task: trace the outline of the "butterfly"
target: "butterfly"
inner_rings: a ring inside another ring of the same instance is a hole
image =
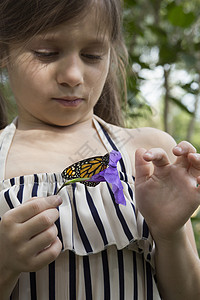
[[[77,178],[91,178],[93,175],[97,174],[107,168],[109,161],[109,153],[108,153],[103,156],[96,156],[85,159],[75,163],[66,168],[61,174],[61,175],[65,180],[69,180]],[[88,186],[95,186],[99,184],[99,182],[95,182],[83,181],[85,182],[80,182]]]

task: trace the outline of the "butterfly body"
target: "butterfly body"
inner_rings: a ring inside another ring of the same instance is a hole
[[[94,175],[97,174],[107,168],[109,161],[109,153],[108,153],[103,156],[97,156],[85,159],[73,164],[65,169],[61,174],[64,179],[69,180],[77,178],[90,178]],[[84,181],[82,183],[88,186],[95,186],[100,183],[98,182],[94,182]]]

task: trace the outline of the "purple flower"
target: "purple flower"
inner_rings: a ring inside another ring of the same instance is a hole
[[[114,194],[115,198],[115,202],[118,204],[126,205],[126,201],[123,192],[123,187],[121,182],[119,176],[117,168],[117,162],[121,159],[121,155],[120,152],[114,150],[110,152],[109,157],[109,161],[108,168],[107,168],[99,173],[94,175],[88,180],[87,181],[97,182],[101,182],[105,181],[112,184],[112,190]]]

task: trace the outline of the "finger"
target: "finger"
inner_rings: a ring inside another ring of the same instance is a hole
[[[174,147],[173,152],[176,156],[187,155],[189,153],[196,153],[196,148],[190,143],[186,141],[183,141],[181,142]]]
[[[199,177],[200,175],[200,154],[198,153],[189,153],[188,156],[188,160],[190,164],[190,166],[189,171],[191,175],[195,178]]]
[[[159,148],[153,148],[144,153],[143,157],[145,160],[150,162],[150,161],[155,165],[153,166],[159,167],[163,167],[169,164],[169,159],[166,153],[163,149]]]
[[[17,207],[13,210],[13,219],[14,217],[16,223],[21,223],[25,222],[31,218],[45,210],[52,208],[58,207],[62,202],[62,201],[61,197],[56,195],[57,196],[51,196],[42,198],[33,198],[21,205]]]
[[[44,211],[30,219],[27,222],[23,223],[24,229],[23,233],[26,240],[28,240],[33,237],[39,234],[52,226],[56,221],[59,217],[59,212],[55,207],[53,210],[53,208]]]
[[[200,154],[196,153],[189,153],[188,156],[188,160],[190,164],[189,168],[188,170],[191,175],[196,179],[196,178],[200,177]]]
[[[196,153],[196,150],[194,146],[188,142],[186,141],[181,141],[175,148],[174,146],[173,152],[177,157],[176,163],[185,168],[187,168],[189,164],[188,158],[188,154],[191,153]]]
[[[36,255],[47,248],[47,247],[51,246],[52,242],[53,244],[57,238],[58,232],[56,225],[54,224],[49,228],[31,239],[27,244],[27,252],[31,254],[29,255]]]
[[[35,257],[34,256],[33,261],[32,263],[33,267],[31,271],[36,271],[49,264],[57,258],[60,253],[62,249],[62,244],[58,237],[57,237],[55,241],[47,248],[45,249],[41,252]]]
[[[136,150],[135,157],[135,172],[136,180],[142,179],[146,178],[150,176],[151,166],[149,162],[145,161],[143,157],[145,152],[146,152],[146,149],[142,148],[140,148]]]
[[[199,206],[200,204],[200,176],[198,176],[196,180],[196,185],[197,193],[198,197],[197,195],[198,201]]]
[[[188,155],[188,159],[191,165],[200,173],[200,154],[198,153],[189,153]]]

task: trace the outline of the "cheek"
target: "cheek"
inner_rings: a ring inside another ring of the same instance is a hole
[[[46,72],[43,71],[45,70],[39,70],[35,68],[30,69],[30,65],[26,67],[26,66],[22,64],[20,68],[12,68],[12,70],[10,70],[9,79],[11,88],[17,102],[19,106],[19,104],[24,102],[27,98],[28,97],[29,99],[37,97],[41,98],[41,94],[43,97],[46,90],[47,89],[41,88],[47,86],[46,77]]]
[[[22,88],[26,88],[24,87],[28,86],[30,80],[29,79],[30,76],[28,72],[28,69],[30,69],[25,66],[25,63],[21,62],[22,63],[14,63],[9,65],[7,69],[8,71],[8,75],[10,84],[12,89],[15,90],[19,90]]]
[[[107,72],[103,71],[105,72],[91,73],[90,74],[90,78],[88,78],[87,84],[89,88],[90,92],[90,100],[94,102],[97,102],[102,92],[107,76]]]
[[[88,84],[90,81],[90,86],[93,87],[94,91],[94,93],[97,92],[101,94],[101,92],[103,88],[108,75],[109,67],[109,60],[107,59],[105,63],[100,67],[96,69],[91,70],[88,74],[89,74],[88,79]]]

